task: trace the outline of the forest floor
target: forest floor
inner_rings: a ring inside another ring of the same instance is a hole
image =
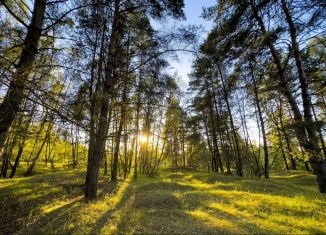
[[[251,233],[266,233],[317,234],[326,233],[326,196],[318,193],[314,176],[301,172],[282,172],[278,174],[274,174],[270,180],[261,179],[243,178],[185,170],[176,172],[162,170],[159,176],[151,178],[142,175],[137,181],[130,179],[122,180],[116,183],[110,183],[108,177],[101,176],[99,197],[97,201],[90,203],[83,201],[83,189],[84,173],[77,171],[61,171],[54,173],[44,173],[28,178],[0,179],[0,234],[51,234],[56,233],[93,234],[97,233],[106,234],[126,233],[135,234],[211,234],[224,233],[228,234]]]

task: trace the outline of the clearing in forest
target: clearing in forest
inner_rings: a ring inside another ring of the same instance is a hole
[[[318,192],[314,176],[299,172],[294,172],[274,174],[271,180],[244,178],[192,171],[184,171],[172,172],[165,170],[158,176],[150,178],[144,176],[135,181],[131,179],[121,180],[117,183],[110,183],[108,177],[101,177],[100,195],[96,203],[86,203],[83,198],[83,187],[84,173],[73,171],[60,172],[33,176],[29,178],[5,179],[0,179],[0,234],[14,233],[33,234],[38,233],[43,234],[56,233],[93,234],[97,233],[106,234],[126,233],[135,234],[143,233],[148,234],[209,234],[224,233],[228,234],[243,233],[276,233],[307,234],[326,233],[326,196]]]

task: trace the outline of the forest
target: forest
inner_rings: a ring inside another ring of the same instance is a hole
[[[0,234],[278,234],[326,234],[326,206],[326,2],[321,0],[95,0],[0,0]],[[181,75],[186,68],[184,62],[190,60],[188,75]]]

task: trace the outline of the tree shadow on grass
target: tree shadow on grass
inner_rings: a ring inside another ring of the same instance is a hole
[[[235,205],[237,199],[244,201],[251,197],[264,201],[261,197],[266,196],[266,192],[261,189],[265,187],[274,189],[267,192],[267,196],[274,196],[281,195],[287,200],[291,200],[291,195],[285,193],[290,190],[297,192],[301,188],[295,189],[296,184],[292,185],[284,180],[274,179],[269,181],[265,180],[254,181],[250,179],[224,176],[211,176],[207,174],[195,174],[189,173],[185,174],[173,173],[164,178],[160,177],[155,179],[133,182],[128,181],[110,182],[108,177],[101,177],[99,188],[99,196],[97,201],[90,203],[83,202],[83,184],[84,174],[74,173],[60,175],[47,175],[43,177],[24,179],[8,186],[2,187],[0,202],[1,209],[0,222],[0,230],[2,234],[21,233],[88,233],[93,234],[108,233],[177,234],[211,234],[224,233],[233,234],[238,232],[245,233],[269,233],[263,225],[252,223],[250,219],[242,217],[241,213],[232,213],[227,211],[232,206],[234,210],[241,211],[248,209],[249,204],[244,203]],[[290,205],[287,210],[298,218],[309,215],[298,210]],[[219,203],[225,207],[219,209],[210,207],[211,203]],[[323,233],[318,228],[312,227],[308,231],[314,233]],[[260,205],[254,205],[252,210],[259,209],[265,210],[269,208],[260,208]],[[279,223],[279,226],[285,227],[290,225]],[[295,181],[299,178],[295,177],[291,181]],[[262,221],[267,218],[260,217]],[[283,211],[275,211],[279,214]]]
[[[55,191],[47,190],[49,192],[43,191],[36,196],[33,196],[33,192],[28,195],[16,195],[12,194],[12,196],[8,198],[1,202],[1,214],[0,219],[1,223],[0,230],[5,234],[9,234],[13,233],[28,225],[33,222],[30,221],[42,213],[42,206],[53,203],[53,200],[58,200],[62,201],[67,200],[76,196],[77,195],[69,195],[69,197],[63,193],[58,190],[53,190]],[[42,190],[50,189],[45,187]],[[30,196],[31,198],[27,197]]]
[[[72,215],[78,215],[79,211],[88,205],[83,201],[84,189],[84,173],[74,172],[60,172],[60,174],[56,173],[42,175],[42,177],[38,176],[34,176],[27,178],[21,178],[5,181],[4,184],[9,183],[1,188],[0,197],[0,206],[1,210],[0,219],[0,234],[25,233],[47,233],[50,231],[59,231],[66,234],[67,228],[67,224],[70,220]],[[105,196],[113,193],[117,185],[110,183],[106,183],[107,177],[101,177],[99,184],[100,191],[98,200],[102,200]]]
[[[61,184],[60,186],[68,189],[67,193],[76,191],[73,189],[78,187],[79,193],[74,199],[69,201],[64,205],[57,208],[53,209],[48,213],[43,214],[38,217],[36,217],[31,225],[24,229],[24,233],[39,233],[43,234],[54,233],[60,234],[67,233],[87,233],[91,230],[90,234],[98,233],[98,231],[93,229],[95,228],[94,221],[89,217],[96,216],[100,217],[103,212],[102,206],[107,207],[111,203],[110,198],[114,198],[118,192],[120,194],[121,185],[125,182],[108,182],[105,180],[101,179],[99,183],[99,191],[97,200],[90,202],[85,202],[83,195],[84,194],[83,187],[80,187],[80,184],[72,185]],[[112,212],[115,208],[108,211],[108,214]],[[105,215],[101,216],[105,218]],[[101,227],[101,224],[97,225]]]
[[[279,178],[277,177],[269,179],[259,178],[255,178],[227,176],[222,174],[214,175],[206,173],[192,175],[191,177],[187,178],[190,182],[194,180],[210,185],[212,188],[224,190],[234,190],[245,191],[253,193],[259,193],[268,194],[276,196],[292,197],[300,195],[304,196],[306,195],[311,196],[312,192],[315,192],[317,197],[326,199],[321,194],[317,192],[317,184],[314,176],[305,174],[301,174],[297,173],[288,177],[284,178]]]
[[[194,217],[182,210],[172,209],[153,209],[149,210],[143,209],[137,209],[131,208],[131,212],[125,215],[120,223],[118,227],[119,234],[211,234],[230,233],[230,231],[226,228],[221,227],[220,229],[204,224],[203,222],[196,219]]]
[[[136,191],[132,201],[130,201],[127,205],[117,226],[117,233],[120,234],[216,234],[216,231],[206,227],[199,222],[192,219],[192,217],[183,210],[182,203],[177,197],[168,192],[151,190],[152,191]]]
[[[223,210],[215,208],[213,210],[211,209],[207,210],[207,214],[214,220],[218,220],[222,218],[227,221],[231,222],[234,227],[239,231],[236,232],[243,234],[266,234],[276,232],[264,228],[260,226],[255,223],[250,221],[250,219],[244,217],[239,215],[235,215],[231,213],[226,210]]]
[[[113,195],[118,195],[118,197],[115,205],[110,207],[97,221],[92,227],[90,234],[109,233],[125,233],[126,231],[122,228],[121,224],[131,224],[131,222],[125,219],[143,209],[155,214],[160,213],[163,209],[167,214],[172,213],[177,213],[177,216],[190,217],[186,214],[182,215],[182,212],[173,212],[177,209],[181,210],[182,202],[173,193],[182,193],[196,189],[194,187],[181,185],[173,182],[150,182],[138,185],[135,181],[132,185],[129,184],[123,188],[116,189]],[[146,218],[146,220],[150,220],[152,216],[150,213]],[[148,231],[143,232],[147,234],[152,232],[149,229]],[[147,226],[145,226],[145,231]]]
[[[131,181],[127,182],[123,182],[118,188],[116,182],[112,182],[110,183],[108,188],[103,191],[102,196],[103,197],[112,197],[111,200],[109,198],[109,202],[110,204],[108,210],[97,219],[96,223],[92,225],[92,228],[89,234],[98,234],[103,233],[103,228],[105,227],[110,230],[113,230],[115,225],[115,221],[119,219],[121,211],[124,209],[130,200],[132,196],[133,192],[132,193],[132,188],[130,185]]]
[[[190,185],[183,185],[177,182],[157,182],[153,183],[149,183],[142,186],[138,187],[138,191],[146,191],[161,190],[174,191],[172,192],[183,191],[191,191],[196,189],[196,188]]]
[[[125,204],[124,208],[121,212],[121,218],[118,222],[116,230],[118,234],[218,234],[222,233],[233,234],[237,231],[237,223],[229,222],[229,227],[225,226],[225,220],[221,220],[216,219],[217,224],[207,218],[203,220],[197,217],[192,213],[200,210],[213,198],[210,195],[196,194],[197,188],[193,186],[180,184],[177,180],[172,182],[158,182],[142,185],[135,188],[132,195],[132,200]],[[227,198],[220,201],[227,202]],[[211,214],[206,216],[212,218]],[[218,225],[218,222],[223,223]]]
[[[118,224],[118,232],[122,234],[128,233],[143,234],[207,234],[228,233],[226,234],[245,233],[275,233],[295,231],[304,231],[308,233],[323,233],[323,231],[314,225],[309,225],[305,227],[297,226],[288,222],[271,219],[267,216],[272,213],[279,213],[286,218],[286,210],[290,215],[299,220],[317,214],[309,209],[304,212],[291,203],[294,194],[299,194],[302,189],[298,180],[311,181],[311,179],[303,179],[303,177],[292,177],[289,182],[276,179],[269,180],[259,179],[258,182],[254,179],[223,176],[211,176],[203,174],[194,175],[173,173],[170,177],[165,178],[173,179],[172,182],[159,182],[146,184],[141,187],[135,192],[134,200],[129,204],[123,217]],[[280,195],[284,199],[285,204],[278,209],[277,204]],[[251,218],[241,212],[249,209],[249,214],[256,210],[256,214]],[[248,205],[236,205],[237,198],[244,203],[249,198],[251,198]],[[210,207],[211,203],[216,203],[222,205],[221,209],[213,208]],[[252,199],[254,203],[256,196],[260,204],[250,204]],[[268,205],[265,201],[274,198]],[[259,216],[260,213],[265,213],[267,217]],[[304,197],[297,200],[305,200]],[[293,185],[291,181],[295,181]],[[306,200],[310,200],[308,196]],[[309,191],[309,188],[304,191]],[[232,209],[233,211],[227,212]]]
[[[17,234],[47,234],[50,230],[52,234],[53,233],[57,233],[61,234],[64,233],[68,233],[68,226],[71,221],[70,216],[78,212],[83,202],[83,198],[79,197],[77,199],[67,203],[65,205],[53,210],[50,212],[39,216],[34,218],[33,222],[24,226]]]
[[[165,192],[160,189],[154,189],[140,190],[136,190],[132,201],[127,206],[117,227],[118,234],[222,234],[234,234],[240,230],[240,224],[238,221],[232,220],[229,217],[226,219],[215,217],[202,211],[204,204],[208,198],[198,196],[197,198],[189,197],[193,193],[182,195],[179,197],[173,194],[173,190]],[[243,230],[241,230],[248,233],[251,230]]]

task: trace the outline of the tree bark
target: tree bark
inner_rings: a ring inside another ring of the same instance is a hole
[[[23,129],[23,133],[24,133],[20,144],[19,144],[17,156],[16,156],[14,164],[12,168],[11,175],[10,173],[10,178],[12,178],[14,177],[18,166],[26,143],[28,134],[27,133],[28,130],[32,120],[34,113],[36,109],[36,104],[33,104],[32,110],[30,114],[28,119],[25,124],[25,128]]]
[[[124,83],[124,88],[122,101],[120,123],[119,122],[118,133],[117,131],[115,146],[113,158],[113,164],[111,172],[111,181],[116,181],[117,179],[118,162],[119,158],[120,146],[122,132],[124,124],[126,117],[126,110],[127,94],[127,84],[126,77]]]
[[[37,161],[41,155],[42,150],[46,143],[49,135],[51,134],[51,130],[52,130],[54,123],[52,119],[51,121],[48,125],[48,127],[43,141],[41,146],[32,162],[32,163],[27,170],[24,175],[26,177],[31,176],[33,174],[33,170],[35,166]]]
[[[293,52],[298,72],[301,89],[301,95],[303,103],[304,117],[304,125],[308,135],[308,140],[305,146],[310,155],[310,161],[312,165],[314,171],[317,177],[317,180],[319,185],[319,189],[321,193],[326,193],[326,164],[324,159],[321,154],[318,142],[315,125],[313,121],[312,112],[312,107],[311,100],[308,88],[308,84],[300,52],[299,47],[297,40],[297,30],[292,18],[291,14],[288,8],[285,0],[281,0],[281,3],[284,14],[289,27]]]
[[[326,193],[326,166],[325,162],[320,153],[320,150],[318,144],[318,140],[313,125],[311,111],[311,103],[306,80],[302,77],[304,74],[303,68],[300,64],[298,58],[300,57],[295,56],[297,67],[298,67],[299,77],[302,92],[301,96],[302,96],[304,112],[305,123],[303,128],[302,125],[303,119],[300,110],[296,101],[289,87],[281,61],[280,57],[270,38],[267,38],[267,43],[277,68],[277,71],[280,82],[280,87],[281,91],[286,98],[290,106],[294,116],[294,120],[296,121],[295,129],[296,135],[300,143],[309,154],[309,160],[313,168],[313,172],[316,174],[319,187],[319,191],[322,193]],[[262,18],[258,15],[258,11],[255,5],[252,3],[251,5],[255,19],[257,20],[258,24],[263,35],[268,35]],[[296,42],[294,40],[296,37],[295,26],[290,31],[293,50],[295,54],[299,52]],[[287,19],[290,27],[291,27],[289,19]]]
[[[205,114],[204,113],[203,111],[204,120],[204,124],[206,133],[207,142],[209,150],[211,157],[211,167],[213,172],[216,172],[216,160],[213,150],[210,138],[210,134],[208,129],[207,118]]]
[[[88,163],[86,179],[87,183],[85,189],[85,198],[88,200],[92,200],[96,199],[98,184],[100,163],[103,156],[103,151],[106,140],[106,135],[108,123],[108,117],[110,95],[112,92],[113,87],[116,82],[116,78],[113,76],[114,70],[114,66],[115,58],[118,53],[117,49],[117,45],[121,36],[120,17],[120,0],[115,1],[113,21],[112,25],[110,42],[108,50],[108,58],[106,66],[105,77],[103,89],[103,95],[101,105],[100,115],[98,127],[96,133],[96,138],[93,152],[89,157],[90,159]]]
[[[95,44],[93,50],[93,65],[91,71],[91,84],[89,90],[89,95],[91,100],[90,113],[90,127],[89,136],[88,151],[87,166],[91,166],[91,157],[94,150],[96,135],[95,137],[96,125],[98,122],[98,111],[101,104],[100,105],[101,101],[100,98],[102,94],[101,85],[103,84],[101,83],[102,77],[102,69],[104,61],[103,56],[104,58],[104,42],[106,37],[105,34],[106,28],[104,22],[104,24],[101,41],[100,53],[98,61],[97,76],[97,78],[95,87],[95,91],[93,94],[93,85],[95,77],[95,66],[94,66],[96,58],[95,58],[97,46],[97,41],[96,39]],[[89,184],[88,183],[88,175],[86,175],[85,181],[85,185]],[[107,173],[106,167],[105,169],[106,173]],[[107,160],[107,155],[106,157],[106,162]]]
[[[111,173],[111,181],[117,181],[118,165],[119,156],[120,148],[121,136],[123,128],[124,120],[124,119],[122,116],[119,123],[118,131],[116,136],[114,152],[113,157],[113,161]],[[123,113],[124,111],[122,110],[121,116],[125,115]]]
[[[33,63],[34,63],[38,49],[38,43],[41,36],[41,31],[43,24],[44,17],[46,8],[46,0],[34,0],[34,8],[32,17],[31,22],[28,28],[27,34],[25,38],[22,51],[17,65],[16,70],[13,76],[6,94],[0,106],[0,152],[3,147],[6,141],[9,130],[16,117],[24,98],[24,91],[29,78],[28,78],[31,72]]]
[[[252,64],[251,60],[249,64],[252,80],[254,88],[255,103],[256,103],[258,114],[260,122],[261,130],[263,138],[264,157],[264,174],[265,178],[269,179],[269,157],[267,140],[265,128],[265,125],[262,114],[260,102],[258,92],[258,88],[254,74],[254,70]]]
[[[231,128],[233,135],[237,156],[236,164],[237,172],[238,176],[243,176],[243,166],[241,153],[239,141],[235,128],[235,127],[232,114],[231,109],[229,102],[229,99],[225,83],[222,72],[220,66],[218,66],[219,73],[221,78],[223,90],[223,92],[229,115],[230,120]]]
[[[279,114],[281,128],[280,128],[282,133],[283,133],[286,143],[287,148],[289,152],[291,165],[291,169],[293,170],[297,170],[296,166],[296,162],[294,158],[293,152],[290,141],[289,137],[286,131],[284,126],[283,119],[282,104],[280,100],[280,105],[279,109],[280,116]]]
[[[321,128],[319,126],[317,130],[317,131],[319,135],[320,141],[321,143],[324,156],[324,159],[326,159],[326,147],[324,139]],[[319,123],[317,122],[319,121],[317,116],[315,110],[314,106],[312,106],[312,109],[315,121],[315,122]]]

